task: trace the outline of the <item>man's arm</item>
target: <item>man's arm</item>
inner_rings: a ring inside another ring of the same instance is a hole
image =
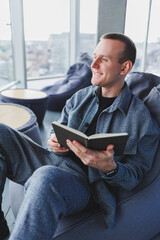
[[[144,176],[151,168],[156,151],[159,141],[159,132],[154,136],[146,136],[138,143],[137,148],[137,153],[133,155],[128,155],[124,156],[123,161],[115,163],[114,156],[113,145],[109,145],[106,151],[96,151],[88,149],[83,146],[79,143],[75,141],[72,142],[68,140],[67,143],[71,150],[81,159],[84,164],[98,169],[102,171],[102,178],[104,178],[107,183],[113,186],[117,187],[121,187],[127,190],[132,190],[135,186],[141,182]],[[110,177],[105,173],[109,172],[117,167],[118,164],[118,170],[116,174]]]

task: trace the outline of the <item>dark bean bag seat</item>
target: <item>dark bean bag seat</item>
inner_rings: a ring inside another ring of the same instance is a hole
[[[145,99],[148,95],[152,89],[160,84],[160,77],[156,75],[150,73],[142,72],[131,72],[128,76],[126,80],[127,83],[134,94],[138,96],[138,97],[144,101]]]
[[[66,100],[70,98],[75,92],[81,89],[90,85],[91,85],[91,80],[92,74],[90,64],[91,66],[92,59],[88,56],[89,55],[85,53],[81,55],[80,60],[80,61],[72,65],[69,69],[67,73],[65,78],[57,83],[49,86],[44,87],[42,90],[48,94],[48,110],[55,111],[61,111],[65,104]]]
[[[160,111],[158,111],[158,106],[160,106],[160,77],[156,75],[150,73],[142,72],[131,72],[133,73],[129,74],[127,79],[126,80],[127,83],[129,87],[135,95],[137,95],[146,105],[149,109],[152,115],[157,121],[159,124],[160,126]]]

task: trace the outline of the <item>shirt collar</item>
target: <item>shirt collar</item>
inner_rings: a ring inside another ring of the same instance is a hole
[[[126,82],[125,82],[121,92],[117,97],[113,103],[107,110],[108,112],[112,112],[116,110],[117,108],[123,113],[126,115],[128,110],[132,94],[131,91],[128,86]],[[101,93],[101,88],[99,87],[95,87],[93,92],[94,96],[95,96],[99,97]]]
[[[117,107],[125,114],[127,114],[131,99],[132,95],[131,91],[128,86],[126,82],[125,82],[124,86],[119,96],[118,96],[116,100],[120,99],[119,100],[118,102],[117,100]]]

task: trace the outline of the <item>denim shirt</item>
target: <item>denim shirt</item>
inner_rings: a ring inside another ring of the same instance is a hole
[[[159,128],[155,120],[153,120],[149,111],[142,101],[137,97],[132,94],[126,83],[125,83],[121,92],[112,105],[101,112],[98,118],[96,128],[96,133],[110,133],[127,132],[129,135],[128,141],[123,156],[114,156],[118,166],[118,173],[112,177],[108,177],[100,170],[89,167],[88,172],[88,177],[92,188],[94,200],[101,206],[104,211],[105,219],[108,226],[112,226],[115,220],[116,201],[113,190],[116,186],[128,190],[132,190],[135,186],[141,182],[144,176],[151,168],[158,144],[159,140]],[[96,86],[90,86],[75,93],[66,103],[66,105],[63,110],[59,122],[81,131],[85,133],[89,125],[92,121],[99,107],[99,100],[98,96],[100,93],[100,88]]]

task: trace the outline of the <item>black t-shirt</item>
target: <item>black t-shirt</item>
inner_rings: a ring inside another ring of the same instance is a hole
[[[112,105],[112,104],[116,98],[117,97],[109,98],[108,98],[100,96],[99,99],[99,107],[97,112],[94,118],[88,128],[85,134],[89,136],[95,133],[97,121],[98,117],[102,111],[106,108],[107,108]]]

